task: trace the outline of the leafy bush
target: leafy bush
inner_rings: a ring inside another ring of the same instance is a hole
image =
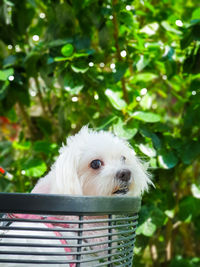
[[[162,1],[152,0],[146,1],[112,0],[100,1],[88,0],[48,1],[34,0],[30,1],[0,0],[0,115],[1,138],[0,147],[0,164],[15,176],[13,180],[0,177],[0,190],[6,192],[29,192],[36,182],[48,169],[57,156],[59,147],[66,137],[78,131],[82,125],[89,123],[92,128],[110,130],[117,135],[128,140],[139,155],[149,163],[156,189],[152,189],[144,197],[140,217],[134,261],[136,266],[200,266],[200,249],[198,244],[200,237],[200,210],[199,161],[200,150],[199,135],[200,113],[200,1],[166,0]]]

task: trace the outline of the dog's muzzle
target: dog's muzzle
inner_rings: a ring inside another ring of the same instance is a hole
[[[115,178],[120,182],[120,186],[114,190],[113,194],[126,194],[129,190],[129,182],[131,178],[131,171],[127,169],[121,169],[123,170],[119,170],[116,174]]]

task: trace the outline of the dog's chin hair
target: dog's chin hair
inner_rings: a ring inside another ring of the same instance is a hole
[[[106,177],[109,179],[104,179],[108,182],[102,181],[101,177],[96,176],[90,177],[88,177],[83,174],[80,178],[82,189],[83,187],[83,193],[85,195],[104,196],[119,196],[131,195],[134,193],[130,190],[129,190],[125,193],[114,194],[116,193],[114,192],[118,190],[117,189],[129,188],[129,185],[131,184],[127,184],[119,180],[113,179],[110,181],[109,177]],[[93,191],[89,190],[88,192],[87,189],[88,188],[89,188],[92,187]],[[86,190],[84,190],[85,189],[86,187]]]
[[[108,179],[107,178],[107,182],[102,182],[102,180],[98,178],[101,178],[97,176],[90,177],[83,175],[80,178],[82,189],[83,187],[83,195],[103,196],[111,196],[113,191],[112,189],[114,188],[114,183]],[[92,190],[89,189],[92,188]]]

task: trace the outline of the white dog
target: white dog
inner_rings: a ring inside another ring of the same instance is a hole
[[[80,195],[107,196],[117,195],[140,196],[148,187],[151,182],[149,177],[143,166],[128,143],[120,139],[109,132],[99,131],[101,132],[96,132],[84,126],[77,135],[67,138],[67,146],[64,145],[60,150],[60,154],[51,170],[44,178],[40,179],[38,183],[32,191],[34,193],[43,193],[66,194]]]
[[[134,196],[140,196],[144,191],[148,189],[148,184],[152,183],[140,160],[136,157],[135,153],[128,143],[115,136],[111,133],[102,131],[98,132],[91,130],[84,126],[77,135],[67,138],[67,145],[62,147],[59,155],[51,170],[45,177],[40,179],[31,193],[43,193],[64,194],[75,195],[98,196],[117,196],[121,195]],[[10,230],[6,234],[14,235],[18,234],[25,235],[33,235],[29,230],[22,231]],[[38,241],[22,239],[19,241],[14,238],[8,242],[22,242],[33,243]],[[26,223],[15,222],[10,226],[21,226],[26,227]],[[39,223],[37,227],[48,228],[47,224]],[[41,248],[31,248],[32,252],[36,252],[41,251]],[[97,239],[91,239],[86,242],[92,242],[96,243]],[[15,264],[7,265],[5,263],[1,266],[19,266]],[[41,241],[41,243],[52,244],[47,240]],[[93,235],[94,233],[86,231],[86,235]],[[54,232],[49,232],[49,236],[55,236]],[[55,240],[54,244],[60,244],[60,240]],[[48,248],[43,248],[42,252],[48,252]],[[1,248],[6,251],[15,248]],[[42,235],[42,232],[36,232],[36,235]],[[7,242],[4,237],[0,242]],[[69,236],[65,232],[66,241]],[[29,226],[35,227],[35,225],[29,223]],[[23,251],[24,247],[17,249]],[[86,224],[84,227],[92,227]],[[69,217],[72,221],[74,216]],[[12,258],[17,258],[17,256],[12,256]],[[20,266],[28,266],[22,264]],[[60,248],[61,252],[64,250]],[[32,259],[31,256],[27,258]]]

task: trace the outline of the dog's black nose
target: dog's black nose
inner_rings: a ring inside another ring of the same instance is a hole
[[[119,170],[116,174],[116,178],[124,182],[128,182],[130,180],[131,176],[131,171],[127,169],[121,169],[123,170]]]

